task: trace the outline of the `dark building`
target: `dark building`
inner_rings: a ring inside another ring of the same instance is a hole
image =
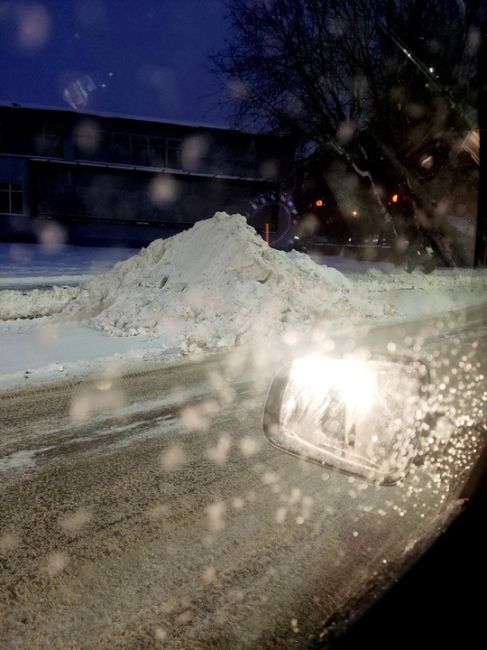
[[[289,238],[289,213],[279,205],[281,183],[293,161],[293,146],[289,140],[273,136],[249,134],[229,129],[97,113],[79,113],[72,110],[6,105],[0,107],[0,239],[4,241],[38,241],[46,232],[69,243],[138,245],[179,232],[199,220],[209,218],[218,210],[244,213],[260,232],[269,223],[272,241],[278,246],[285,247]]]

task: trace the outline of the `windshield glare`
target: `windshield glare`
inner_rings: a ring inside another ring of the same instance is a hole
[[[0,194],[0,648],[330,648],[342,632],[422,554],[468,503],[485,471],[487,340],[487,230],[485,192],[485,6],[477,1],[343,0],[337,6],[312,0],[141,0],[137,4],[97,0],[1,0]]]

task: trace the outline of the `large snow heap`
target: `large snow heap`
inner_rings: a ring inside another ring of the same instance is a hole
[[[187,350],[232,345],[246,339],[294,327],[300,329],[322,317],[330,317],[339,312],[341,317],[355,315],[357,310],[350,301],[350,282],[338,271],[315,264],[306,256],[295,252],[288,254],[272,249],[247,223],[245,217],[218,212],[210,219],[196,223],[191,229],[167,239],[156,240],[134,257],[119,263],[110,271],[87,282],[81,287],[78,297],[67,305],[63,313],[76,319],[89,320],[90,324],[114,336],[147,335],[163,336],[167,344]]]

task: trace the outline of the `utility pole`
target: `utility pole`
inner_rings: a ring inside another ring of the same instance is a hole
[[[481,37],[481,42],[479,50],[478,113],[480,144],[480,157],[478,203],[477,222],[475,248],[474,266],[479,267],[487,267],[487,59],[487,50],[486,37],[487,19],[484,14],[482,18]]]

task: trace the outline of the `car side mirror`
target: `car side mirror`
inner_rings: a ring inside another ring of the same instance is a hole
[[[300,458],[384,485],[393,485],[406,476],[417,453],[420,441],[421,407],[425,400],[429,385],[429,374],[425,365],[415,360],[378,358],[367,360],[312,356],[295,359],[273,381],[266,402],[264,414],[264,432],[272,444],[284,451]]]

